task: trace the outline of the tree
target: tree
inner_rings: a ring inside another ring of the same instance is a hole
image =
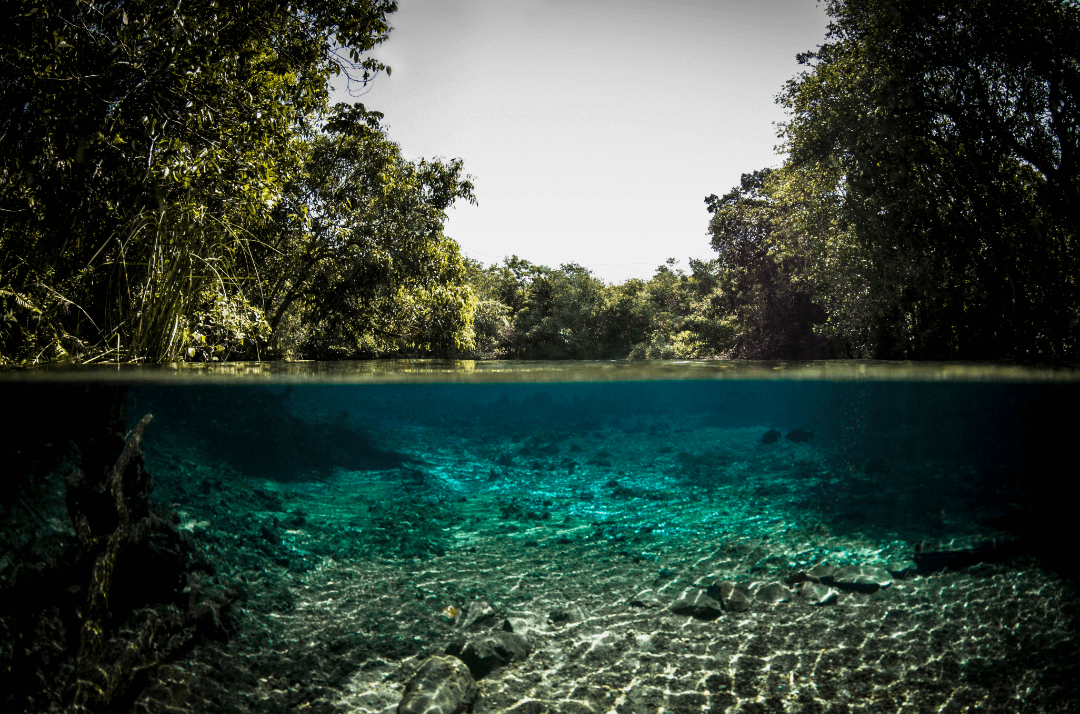
[[[886,300],[880,292],[870,291],[868,277],[870,258],[857,241],[853,231],[841,221],[843,197],[835,166],[820,164],[797,166],[790,163],[771,173],[768,183],[768,192],[777,203],[786,207],[777,222],[775,255],[782,263],[793,267],[785,275],[792,289],[813,296],[813,301],[821,306],[826,320],[814,324],[814,333],[828,340],[830,357],[870,358],[874,355],[873,318]]]
[[[175,356],[183,345],[184,328],[208,291],[240,304],[249,302],[239,275],[251,268],[246,238],[264,220],[302,163],[300,134],[315,124],[326,108],[330,75],[363,71],[355,79],[366,82],[385,66],[359,56],[388,37],[387,15],[397,8],[392,0],[370,0],[221,3],[217,0],[165,3],[152,0],[72,2],[11,0],[0,14],[0,298],[0,359],[7,361],[57,357],[111,346],[117,358],[163,359]]]
[[[730,353],[732,357],[748,359],[816,359],[835,355],[835,350],[824,337],[815,333],[814,326],[826,321],[826,314],[816,298],[813,286],[797,281],[807,268],[803,253],[791,250],[791,237],[785,229],[792,206],[777,198],[774,188],[777,173],[769,169],[742,175],[740,184],[722,198],[711,195],[704,199],[712,216],[709,227],[712,246],[718,253],[720,270],[717,276],[716,298],[712,301],[720,323],[736,335]]]
[[[399,147],[388,139],[380,123],[383,114],[366,110],[362,104],[338,104],[331,112],[324,130],[311,139],[302,173],[288,187],[252,250],[260,266],[261,303],[277,344],[309,357],[369,356],[413,350],[440,351],[468,348],[471,315],[477,300],[465,281],[466,267],[456,244],[442,233],[446,210],[459,198],[475,203],[472,182],[461,178],[462,160],[409,162],[402,158]]]
[[[656,328],[656,307],[649,289],[649,282],[639,279],[630,279],[623,283],[606,287],[601,319],[603,335],[602,340],[606,352],[613,358],[625,358],[631,354],[636,345],[645,342]]]
[[[783,130],[791,170],[835,176],[840,232],[850,231],[868,261],[863,275],[876,303],[869,331],[874,356],[897,358],[992,358],[1076,360],[1080,302],[1075,283],[1080,189],[1080,10],[1074,2],[1054,0],[835,0],[828,5],[832,19],[827,40],[818,51],[799,56],[810,70],[791,80],[779,99],[793,115]]]
[[[658,266],[649,282],[636,281],[611,289],[616,298],[609,301],[608,330],[629,322],[633,329],[617,331],[623,345],[629,341],[628,356],[633,359],[681,359],[715,357],[728,353],[731,348],[731,333],[715,313],[718,262],[690,259],[690,274],[675,266],[675,258],[669,258],[666,263]],[[632,295],[633,302],[626,300]]]
[[[523,295],[526,288],[521,275],[515,275],[510,266],[519,266],[526,262],[514,256],[504,259],[504,266],[492,265],[486,268],[476,260],[466,259],[467,282],[477,297],[477,304],[473,317],[473,348],[461,354],[462,357],[477,359],[500,359],[510,355],[515,336],[513,325],[513,318],[516,311],[511,304],[521,307],[524,303]]]
[[[518,337],[514,344],[518,354],[526,359],[598,359],[602,354],[600,316],[604,303],[605,285],[587,269],[574,263],[562,264],[558,270],[542,269],[530,280],[526,304],[514,315],[514,327]]]
[[[547,266],[538,265],[514,255],[505,258],[501,264],[493,264],[484,269],[476,262],[469,267],[469,282],[479,301],[474,318],[474,333],[477,344],[471,356],[480,358],[507,357],[521,358],[528,355],[548,357],[568,354],[566,336],[575,329],[566,324],[556,325],[557,321],[566,317],[574,309],[587,309],[586,305],[573,306],[571,297],[558,294],[559,272]],[[551,315],[555,303],[561,303],[560,317]],[[583,346],[579,339],[573,339],[579,355]],[[576,326],[581,320],[575,317],[570,319]],[[590,289],[580,294],[591,294]]]

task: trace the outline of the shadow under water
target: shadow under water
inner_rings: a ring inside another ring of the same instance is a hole
[[[288,407],[292,386],[277,389],[217,386],[185,387],[181,398],[172,388],[146,387],[136,389],[130,409],[137,413],[151,413],[167,423],[168,436],[174,443],[196,448],[212,461],[226,463],[250,477],[285,481],[328,477],[336,467],[375,471],[399,468],[412,462],[410,455],[379,449],[368,435],[350,425],[347,410],[310,421],[300,418]]]

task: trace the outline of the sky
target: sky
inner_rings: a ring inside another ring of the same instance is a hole
[[[388,40],[370,53],[392,67],[365,88],[353,86],[352,97],[338,83],[333,101],[357,101],[384,113],[390,139],[399,144],[406,159],[461,158],[476,187],[477,207],[459,200],[449,212],[444,232],[459,243],[465,255],[487,265],[512,255],[552,267],[575,262],[610,284],[649,276],[670,257],[685,269],[689,258],[711,258],[705,196],[729,192],[744,172],[782,164],[776,124],[787,119],[774,97],[803,69],[794,59],[797,53],[816,49],[824,40],[828,20],[824,3],[802,0],[400,0]]]

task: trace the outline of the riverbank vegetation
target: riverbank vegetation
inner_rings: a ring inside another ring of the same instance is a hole
[[[687,272],[662,264],[651,279],[608,285],[574,262],[551,269],[514,256],[487,267],[468,260],[442,231],[447,209],[459,200],[477,201],[461,159],[406,161],[382,125],[382,115],[359,104],[329,104],[329,80],[344,73],[358,86],[391,69],[364,55],[388,37],[390,0],[225,4],[203,0],[172,6],[154,2],[13,2],[6,4],[0,42],[0,362],[421,356],[496,358],[998,359],[1076,364],[1080,355],[1080,251],[1080,7],[1070,0],[832,0],[830,30],[821,47],[798,58],[805,67],[776,96],[790,116],[779,132],[786,159],[781,167],[748,172],[727,194],[705,198],[713,259],[691,261]]]
[[[462,280],[465,267],[456,245],[441,233],[445,210],[457,199],[475,200],[460,161],[406,161],[381,125],[382,115],[359,104],[329,104],[329,80],[344,74],[351,86],[361,86],[391,69],[363,54],[388,38],[392,0],[368,0],[225,3],[197,0],[179,5],[152,0],[67,2],[16,0],[5,5],[0,33],[0,107],[0,354],[4,362],[206,359],[297,355],[327,357],[401,350],[439,350],[466,345],[473,295]]]

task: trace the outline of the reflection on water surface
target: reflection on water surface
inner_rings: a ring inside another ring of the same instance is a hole
[[[134,365],[95,364],[81,366],[54,364],[23,368],[0,369],[0,381],[46,381],[103,382],[123,384],[146,383],[218,383],[222,380],[251,381],[274,383],[354,383],[561,382],[738,379],[860,381],[973,381],[1030,383],[1079,381],[1080,371],[1059,368],[987,363],[854,361],[770,362],[731,360],[693,361],[566,361],[374,360],[326,362],[223,362]]]

